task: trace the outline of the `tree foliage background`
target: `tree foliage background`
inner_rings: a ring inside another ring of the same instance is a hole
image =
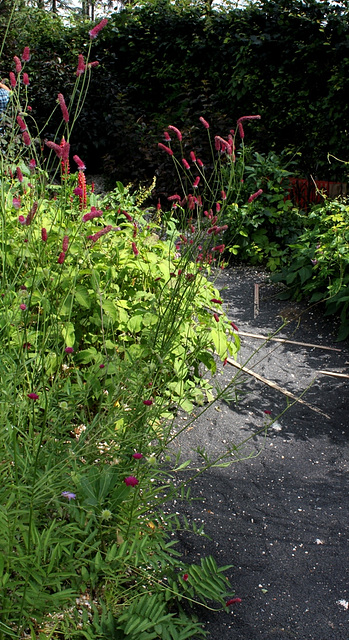
[[[323,179],[345,179],[345,165],[327,159],[328,153],[345,160],[349,159],[348,129],[349,115],[349,3],[345,2],[318,2],[314,0],[260,0],[244,8],[214,9],[207,3],[189,2],[171,3],[167,0],[157,0],[127,7],[112,15],[107,26],[94,41],[92,59],[101,63],[93,72],[89,94],[74,134],[73,149],[85,158],[89,171],[104,171],[122,180],[146,180],[159,173],[160,189],[166,192],[168,159],[159,154],[156,143],[162,140],[163,129],[171,123],[183,129],[185,145],[189,152],[195,139],[198,152],[205,152],[205,137],[197,118],[202,115],[210,122],[215,133],[227,134],[239,116],[259,113],[263,119],[252,127],[255,147],[260,152],[287,150],[291,155],[297,153],[299,173]],[[86,51],[90,24],[81,13],[68,21],[39,7],[22,4],[11,25],[1,63],[1,72],[4,78],[13,67],[12,57],[28,44],[32,51],[30,96],[35,116],[43,125],[60,91],[68,98],[74,82],[78,54]],[[6,14],[2,9],[9,2],[2,0],[0,19],[3,32]],[[44,134],[51,137],[56,126],[52,121]]]

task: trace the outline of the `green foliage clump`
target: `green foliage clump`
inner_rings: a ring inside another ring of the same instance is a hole
[[[347,338],[349,334],[349,275],[348,271],[349,261],[349,253],[348,249],[349,237],[348,227],[349,217],[349,205],[345,202],[327,200],[324,204],[313,207],[307,217],[305,228],[295,243],[290,246],[291,252],[288,264],[281,271],[273,277],[274,281],[286,283],[288,289],[283,295],[287,297],[293,297],[298,300],[307,298],[311,304],[325,303],[325,315],[339,315],[341,322],[338,335],[339,341]]]

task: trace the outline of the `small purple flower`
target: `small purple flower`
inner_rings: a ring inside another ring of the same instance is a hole
[[[99,365],[99,367],[100,369],[104,369],[105,367],[105,366],[103,363]]]
[[[20,303],[20,308],[23,312],[24,311],[27,309],[27,305],[23,303],[21,305]]]
[[[14,208],[18,210],[20,208],[21,204],[20,199],[17,197],[13,197],[13,200],[12,204]]]
[[[74,351],[73,347],[71,347],[67,346],[65,349],[65,353],[70,354],[72,354]]]
[[[316,259],[311,259],[311,263],[314,265],[316,265],[318,262],[318,260]]]
[[[74,195],[76,195],[80,197],[82,197],[83,193],[83,191],[81,187],[76,187],[73,191]]]
[[[30,399],[35,401],[39,399],[39,395],[34,392],[30,392],[32,393],[27,394],[27,397]]]
[[[143,458],[143,454],[141,453],[136,452],[132,454],[132,457],[137,460],[141,459]]]
[[[153,403],[154,402],[150,399],[148,400],[143,400],[143,404],[147,406],[151,406]]]
[[[130,486],[135,487],[139,482],[137,478],[133,476],[129,476],[124,478],[124,483],[125,481],[126,486]]]
[[[76,498],[76,494],[66,491],[64,491],[61,493],[62,497],[67,498],[69,501]]]

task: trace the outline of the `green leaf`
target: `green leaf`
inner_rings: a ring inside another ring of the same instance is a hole
[[[88,291],[85,287],[81,285],[77,285],[75,291],[75,297],[79,305],[83,307],[84,308],[89,309],[91,305],[91,299]]]
[[[72,322],[66,322],[62,329],[62,335],[66,345],[67,346],[72,348],[75,342],[75,337],[74,326]]]

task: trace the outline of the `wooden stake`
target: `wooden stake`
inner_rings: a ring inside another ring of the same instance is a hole
[[[313,348],[318,348],[320,349],[341,352],[341,349],[329,347],[329,346],[318,345],[309,343],[294,341],[287,339],[272,337],[265,336],[260,334],[256,334],[242,331],[239,330],[238,335],[259,339],[267,341],[273,341],[281,343],[285,343],[308,347]]]
[[[252,376],[258,380],[296,401],[306,406],[313,411],[320,414],[329,419],[331,419],[329,415],[325,413],[316,407],[314,407],[305,401],[299,398],[290,392],[276,384],[276,383],[265,378],[259,374],[245,367],[234,360],[228,356],[227,362],[231,365]]]

